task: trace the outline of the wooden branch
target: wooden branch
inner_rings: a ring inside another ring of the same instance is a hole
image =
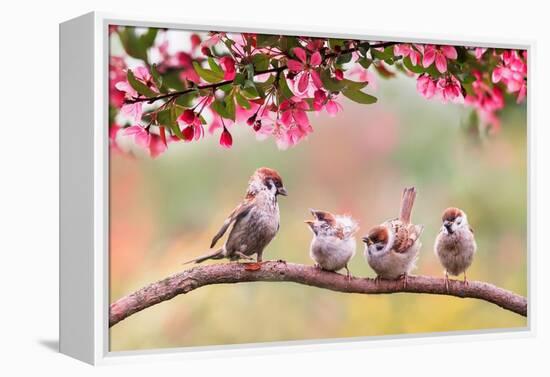
[[[231,263],[200,266],[181,272],[149,285],[133,293],[119,299],[110,305],[110,314],[109,323],[110,327],[135,313],[181,294],[185,294],[201,287],[209,285],[265,281],[270,282],[291,282],[347,293],[374,294],[383,294],[404,292],[446,295],[464,298],[475,298],[492,303],[523,316],[527,316],[527,299],[514,293],[484,282],[470,281],[465,285],[462,281],[450,280],[448,292],[445,286],[445,279],[425,276],[409,276],[405,287],[403,280],[376,280],[369,278],[353,277],[349,280],[345,275],[321,270],[315,267],[281,261],[268,261],[261,263]]]

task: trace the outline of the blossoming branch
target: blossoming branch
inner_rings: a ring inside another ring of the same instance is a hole
[[[519,103],[525,100],[527,81],[527,51],[478,48],[443,45],[415,44],[257,34],[212,32],[207,35],[190,34],[188,51],[173,51],[164,31],[150,28],[141,33],[130,27],[110,27],[111,37],[117,36],[124,47],[125,56],[110,56],[111,146],[116,149],[119,138],[130,138],[154,158],[167,150],[169,143],[199,141],[208,134],[217,134],[222,147],[230,148],[233,144],[233,137],[230,131],[234,124],[246,124],[259,139],[274,138],[279,148],[283,149],[296,145],[313,131],[310,114],[324,112],[335,117],[342,109],[341,97],[366,105],[377,102],[369,86],[375,78],[374,72],[389,79],[400,72],[416,80],[418,91],[424,98],[463,104],[473,108],[479,118],[493,130],[500,128],[498,114],[505,106],[507,96]],[[142,64],[129,69],[126,65],[126,57],[138,59]],[[152,63],[150,57],[154,52],[157,56],[156,63]],[[120,118],[127,120],[123,127]]]

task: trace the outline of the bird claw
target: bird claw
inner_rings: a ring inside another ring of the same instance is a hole
[[[350,272],[347,266],[345,268],[346,271],[346,275],[348,283],[350,282],[352,277]]]
[[[408,274],[405,273],[403,274],[398,278],[401,280],[403,280],[403,289],[406,289],[407,288],[408,278]]]

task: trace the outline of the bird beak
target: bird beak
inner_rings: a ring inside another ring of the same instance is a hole
[[[452,234],[453,233],[452,228],[452,222],[448,221],[445,221],[444,224],[443,224],[449,234]]]
[[[288,193],[285,187],[280,187],[279,189],[278,187],[277,193],[280,195],[287,196],[288,194]]]
[[[372,242],[369,237],[365,236],[366,237],[362,237],[362,241],[368,245],[369,247],[372,243]]]
[[[305,223],[311,228],[313,228],[314,221],[310,220],[305,220],[304,223]]]

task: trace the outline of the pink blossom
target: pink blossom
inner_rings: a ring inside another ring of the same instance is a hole
[[[233,144],[233,140],[231,135],[225,126],[224,125],[219,141],[220,145],[226,148],[231,148],[232,144]]]
[[[437,86],[442,96],[443,102],[452,101],[463,99],[462,91],[462,87],[458,79],[450,74],[445,77],[440,78],[437,82]]]
[[[124,103],[121,108],[121,112],[135,121],[140,123],[143,111],[141,102],[137,102],[133,103]],[[115,88],[124,93],[124,101],[136,99],[140,97],[139,93],[131,86],[127,80],[116,82]],[[137,67],[132,71],[136,79],[140,81],[153,90],[157,90],[152,80],[152,78],[147,68],[143,67]]]
[[[302,47],[297,47],[293,49],[294,55],[300,60],[290,59],[287,61],[287,65],[290,71],[297,74],[296,76],[297,84],[297,89],[299,93],[304,93],[308,88],[311,79],[316,88],[321,88],[323,85],[319,75],[316,69],[321,64],[322,60],[320,53],[317,51],[312,54],[308,60],[306,52]]]
[[[220,64],[222,65],[224,72],[224,80],[232,80],[235,78],[236,74],[235,62],[233,58],[229,56],[225,56],[220,59]]]
[[[178,68],[181,69],[180,76],[181,80],[188,80],[198,84],[201,82],[200,78],[193,67],[193,59],[190,54],[183,52],[179,52],[176,54],[177,64]]]
[[[501,63],[493,70],[492,77],[492,82],[494,83],[503,82],[506,88],[509,93],[517,93],[517,103],[523,101],[526,95],[526,90],[527,64],[522,60],[517,51],[505,50],[501,56]]]
[[[125,81],[126,77],[126,64],[123,58],[115,56],[111,56],[109,60],[109,96],[110,102],[114,107],[119,108],[124,104],[125,92],[121,91],[116,88],[116,83],[121,81]]]
[[[445,73],[447,70],[447,59],[453,60],[457,60],[457,52],[454,46],[440,46],[428,45],[424,47],[423,66],[424,68],[428,68],[435,61],[436,69],[441,73]]]
[[[341,104],[332,98],[331,98],[326,102],[325,108],[327,112],[330,116],[335,116],[340,112],[344,109],[343,108]]]
[[[437,88],[436,80],[432,79],[429,75],[424,74],[417,77],[417,91],[423,96],[427,99],[430,99],[436,94]]]
[[[304,133],[309,133],[308,131],[311,127],[309,120],[306,114],[306,110],[309,110],[309,105],[304,101],[298,98],[295,98],[290,100],[286,100],[280,105],[279,109],[281,112],[281,120],[283,124],[287,127],[294,124],[304,131]]]
[[[414,66],[417,66],[420,61],[421,57],[421,56],[420,52],[415,49],[411,44],[398,44],[394,46],[394,55],[397,56],[402,56],[403,58],[408,57],[410,58],[411,62]]]
[[[320,111],[324,108],[330,116],[334,116],[343,109],[342,105],[335,100],[336,95],[331,94],[327,95],[327,93],[322,89],[317,89],[314,94],[313,107],[315,111]]]
[[[213,33],[210,37],[202,42],[202,45],[206,47],[212,47],[220,42],[226,35],[226,33],[224,32],[216,32],[218,33]]]
[[[355,80],[355,81],[368,82],[369,88],[372,90],[378,90],[378,82],[375,74],[368,69],[363,68],[360,64],[356,64],[345,72],[348,78]]]
[[[481,59],[483,55],[487,50],[487,48],[481,48],[479,47],[474,49],[474,54],[476,58],[476,59],[481,60]]]
[[[120,109],[122,113],[137,122],[141,121],[143,111],[141,102],[137,102],[133,103],[124,103]],[[138,98],[139,96],[136,90],[126,81],[122,81],[115,84],[115,88],[124,93],[124,100],[132,100]]]
[[[193,110],[187,109],[177,118],[178,127],[182,128],[182,134],[185,141],[198,140],[204,136],[204,129],[202,125],[200,117],[196,114]]]
[[[135,143],[140,147],[148,151],[149,155],[154,159],[167,150],[167,146],[160,136],[156,134],[150,133],[148,129],[146,129],[139,125],[135,125],[126,128],[122,130],[122,135],[133,137]]]
[[[148,147],[149,153],[152,158],[156,158],[167,150],[167,146],[160,136],[155,134],[150,134],[149,146]]]
[[[190,35],[191,48],[193,51],[197,49],[201,44],[201,39],[199,35],[195,33],[194,33]]]
[[[474,71],[473,74],[476,79],[472,84],[473,95],[467,95],[465,99],[466,104],[477,108],[487,113],[491,113],[501,109],[504,107],[504,98],[502,93],[498,86],[490,86],[483,80],[482,75],[479,71]]]

